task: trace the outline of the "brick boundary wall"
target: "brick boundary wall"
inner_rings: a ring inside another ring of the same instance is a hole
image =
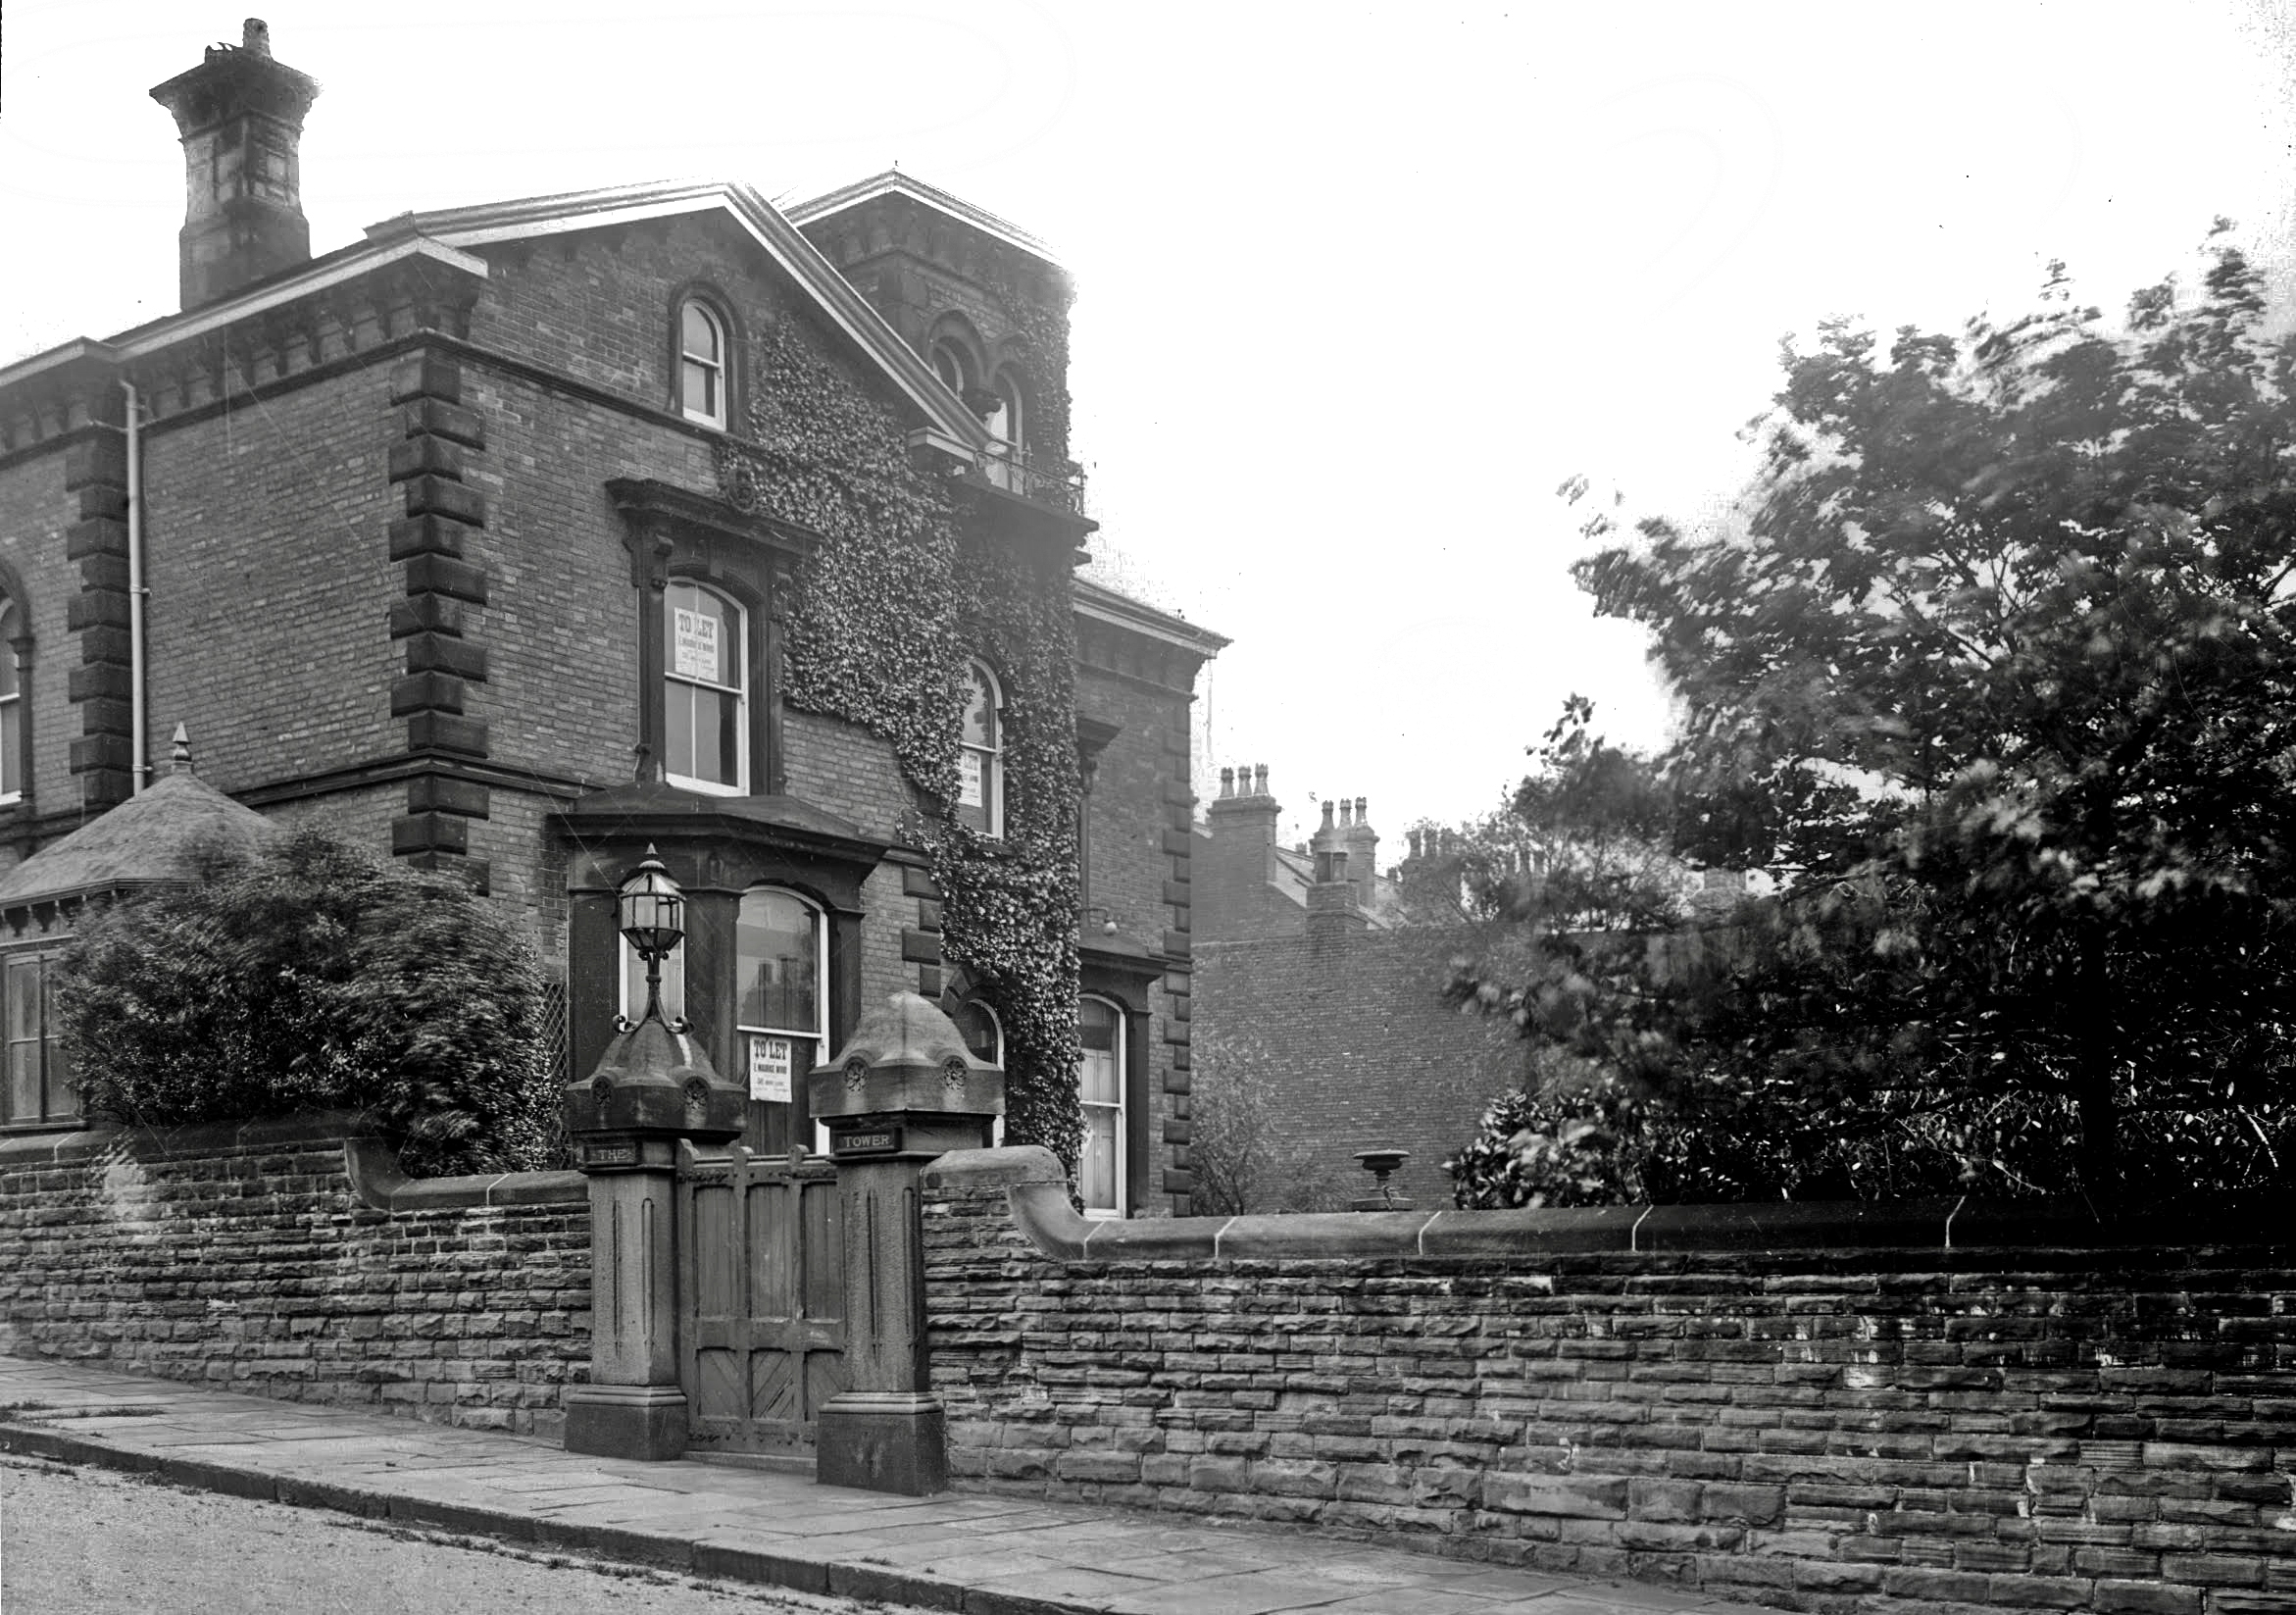
[[[0,1352],[187,1380],[284,1399],[364,1406],[460,1426],[557,1437],[562,1387],[587,1379],[590,1323],[590,1224],[584,1180],[571,1172],[408,1181],[357,1117],[334,1115],[163,1130],[106,1130],[0,1138]]]
[[[952,1469],[970,1489],[1281,1522],[1508,1564],[1660,1582],[1794,1609],[1906,1615],[1990,1610],[2155,1611],[2185,1615],[2296,1610],[2296,1254],[2283,1208],[2120,1228],[2065,1205],[1725,1206],[1086,1222],[1072,1211],[1056,1161],[1037,1149],[950,1155],[927,1171],[923,1211],[931,1385],[948,1409]]]

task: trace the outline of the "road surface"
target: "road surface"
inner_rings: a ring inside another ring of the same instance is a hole
[[[438,1610],[492,1615],[728,1615],[801,1611],[808,1615],[860,1615],[855,1602],[624,1566],[318,1510],[188,1490],[147,1478],[0,1454],[0,1615],[427,1615]]]

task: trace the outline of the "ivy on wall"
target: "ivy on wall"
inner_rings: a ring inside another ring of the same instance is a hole
[[[1083,1128],[1077,1098],[1077,765],[1073,725],[1073,632],[1070,576],[1063,557],[1036,561],[970,532],[947,485],[910,463],[900,416],[842,373],[797,318],[765,325],[755,339],[750,440],[722,439],[717,457],[722,494],[731,503],[814,528],[826,539],[802,574],[789,624],[786,699],[794,706],[853,723],[888,742],[922,805],[904,832],[926,851],[943,896],[943,958],[969,972],[997,1012],[1006,1034],[1007,1140],[1046,1145],[1074,1170]],[[988,838],[954,818],[965,664],[973,655],[995,667],[1006,693],[1004,835]]]
[[[1052,304],[1039,303],[1023,296],[1010,282],[991,273],[987,286],[1025,346],[1018,356],[1030,384],[1025,436],[1031,460],[1043,471],[1074,469],[1068,458],[1072,404],[1066,381],[1069,368],[1069,327],[1065,295],[1059,287],[1051,287]]]

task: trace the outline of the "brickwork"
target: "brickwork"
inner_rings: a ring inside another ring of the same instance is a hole
[[[1333,1183],[1358,1193],[1370,1186],[1350,1157],[1367,1148],[1402,1148],[1412,1155],[1393,1182],[1424,1208],[1450,1205],[1453,1191],[1440,1162],[1472,1136],[1491,1098],[1522,1082],[1524,1047],[1509,1022],[1464,1013],[1439,997],[1456,938],[1426,928],[1354,933],[1336,945],[1318,946],[1299,934],[1251,941],[1203,943],[1196,949],[1197,1077],[1200,1084],[1253,1084],[1278,1115],[1315,1119],[1301,1134]]]
[[[242,396],[232,408],[158,420],[143,434],[148,635],[148,742],[162,760],[175,723],[187,723],[202,777],[227,792],[368,762],[384,750],[391,722],[391,685],[404,670],[385,624],[385,609],[404,592],[384,535],[404,510],[387,462],[404,429],[389,401],[389,369],[379,364],[309,382],[267,402]]]
[[[570,1175],[525,1175],[514,1180],[438,1180],[419,1186],[430,1209],[380,1209],[360,1195],[346,1163],[346,1125],[310,1120],[145,1133],[85,1134],[0,1142],[0,1350],[190,1381],[291,1400],[366,1406],[455,1425],[556,1437],[562,1387],[586,1379],[589,1349],[589,1215],[581,1185]]]
[[[658,410],[675,411],[672,376],[673,305],[681,289],[691,287],[715,294],[744,329],[756,330],[790,303],[786,282],[766,265],[747,233],[722,215],[673,218],[655,226],[568,232],[541,241],[505,243],[486,249],[494,271],[485,301],[474,313],[469,335],[479,346],[507,351]],[[735,407],[742,407],[737,374]]]
[[[1626,1248],[1637,1207],[1602,1239],[1572,1240],[1575,1213],[1445,1213],[1451,1240],[1519,1253],[1414,1258],[1423,1219],[1336,1217],[1170,1223],[1130,1260],[1054,1261],[1018,1227],[1002,1187],[928,1180],[924,1212],[932,1387],[948,1406],[952,1466],[974,1489],[1290,1523],[1516,1565],[1656,1580],[1797,1609],[1888,1615],[2010,1607],[2227,1613],[2296,1608],[2296,1254],[2285,1247],[2130,1248],[2049,1236],[1987,1248],[1872,1248],[1850,1216],[1798,1251],[1775,1237],[1636,1255]],[[1211,1259],[1222,1229],[1263,1259]],[[1391,1224],[1374,1237],[1299,1231]]]
[[[35,644],[27,715],[32,728],[31,813],[52,814],[70,811],[75,824],[79,805],[75,793],[68,792],[70,746],[80,731],[77,709],[68,698],[73,670],[77,667],[77,649],[66,624],[71,600],[77,594],[79,568],[66,557],[66,531],[86,502],[65,488],[66,454],[61,444],[26,450],[19,459],[0,458],[0,555],[23,597],[17,602]]]

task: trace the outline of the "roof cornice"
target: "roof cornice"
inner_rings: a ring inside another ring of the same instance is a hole
[[[881,368],[931,426],[977,457],[989,447],[989,431],[786,217],[748,184],[718,180],[681,180],[562,194],[400,216],[369,227],[371,240],[425,236],[459,249],[715,211],[730,216],[777,265],[811,294],[830,322]]]
[[[1208,660],[1232,642],[1229,638],[1080,578],[1073,581],[1073,608],[1078,615],[1170,643]]]
[[[786,210],[786,218],[801,227],[887,194],[906,196],[1059,269],[1060,261],[1046,244],[1015,225],[957,196],[897,170],[890,170],[796,204]]]
[[[258,287],[142,327],[108,341],[77,338],[0,370],[0,390],[81,362],[121,364],[140,359],[319,292],[402,263],[426,262],[482,278],[489,273],[486,261],[435,240],[417,238],[354,251],[318,262],[304,272],[267,281]]]

